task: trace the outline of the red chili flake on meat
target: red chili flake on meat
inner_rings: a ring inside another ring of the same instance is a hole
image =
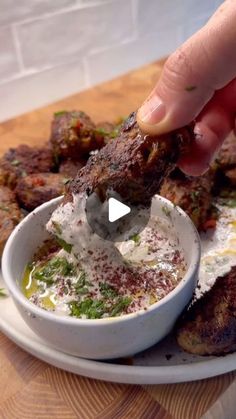
[[[32,182],[33,186],[44,186],[45,184],[44,178],[43,180],[42,178],[38,176],[39,177],[34,177],[33,181]]]

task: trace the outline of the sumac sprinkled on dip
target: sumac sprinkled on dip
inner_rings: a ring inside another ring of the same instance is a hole
[[[163,298],[176,287],[185,274],[186,265],[179,242],[170,220],[158,217],[152,217],[142,232],[138,234],[131,234],[125,241],[117,243],[111,243],[91,233],[81,204],[82,199],[59,207],[53,214],[47,228],[57,236],[62,249],[49,252],[47,258],[39,256],[45,252],[38,253],[25,271],[22,284],[23,292],[30,301],[44,309],[52,311],[59,315],[67,315],[84,319],[96,319],[120,316],[140,310],[147,310],[153,304]],[[79,211],[74,211],[74,207],[79,207]],[[67,227],[65,234],[65,222]]]

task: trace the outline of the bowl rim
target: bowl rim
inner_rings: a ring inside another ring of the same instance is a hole
[[[102,326],[113,323],[122,323],[126,321],[130,321],[137,317],[144,316],[158,310],[158,308],[166,304],[181,292],[187,283],[193,280],[199,268],[201,253],[201,249],[200,238],[196,228],[188,215],[179,207],[175,205],[165,198],[159,195],[154,195],[153,199],[157,199],[175,214],[178,214],[177,217],[184,217],[186,227],[192,236],[192,246],[193,244],[192,255],[188,269],[183,277],[175,288],[159,301],[149,306],[146,310],[142,309],[135,312],[115,317],[110,317],[99,319],[82,319],[64,315],[60,316],[52,312],[43,309],[34,304],[27,299],[22,292],[18,284],[18,279],[14,279],[11,273],[12,255],[12,246],[17,235],[24,230],[26,224],[32,221],[38,213],[41,213],[50,207],[62,201],[63,196],[55,198],[39,206],[25,217],[15,228],[8,239],[3,252],[2,259],[2,272],[4,281],[10,293],[17,302],[27,311],[37,317],[53,321],[57,324],[69,324],[87,327],[92,326]],[[163,218],[167,217],[163,212]]]

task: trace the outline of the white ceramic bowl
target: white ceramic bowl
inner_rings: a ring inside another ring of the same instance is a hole
[[[159,341],[169,333],[179,315],[190,299],[196,284],[200,257],[200,242],[198,234],[189,217],[180,209],[176,207],[167,200],[159,196],[154,196],[151,213],[166,218],[167,211],[163,211],[163,205],[169,210],[168,218],[172,222],[180,241],[180,245],[183,249],[188,268],[186,274],[175,289],[168,294],[165,298],[154,304],[147,311],[141,310],[135,313],[119,317],[93,320],[59,316],[51,312],[45,311],[32,303],[21,293],[20,284],[25,267],[31,260],[36,250],[48,236],[45,226],[52,212],[60,202],[61,198],[57,198],[42,205],[26,217],[15,229],[6,244],[2,260],[2,266],[3,276],[8,289],[21,315],[31,329],[42,338],[59,350],[70,354],[93,359],[106,359],[131,355],[147,348]]]

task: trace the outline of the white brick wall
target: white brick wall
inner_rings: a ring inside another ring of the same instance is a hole
[[[208,18],[222,1],[218,0],[16,0],[0,0],[0,121],[4,120],[79,91],[85,88],[124,73],[134,68],[155,60],[170,53],[182,42],[205,23]]]

